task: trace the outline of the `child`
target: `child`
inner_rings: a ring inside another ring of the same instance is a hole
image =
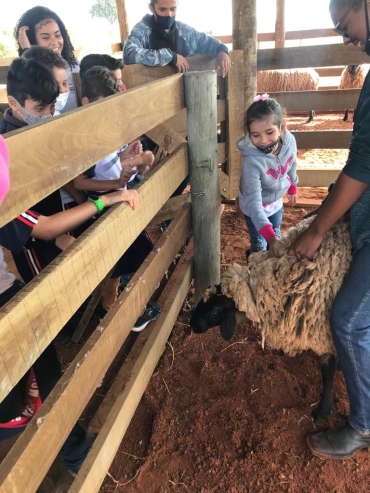
[[[0,442],[11,439],[24,430],[43,402],[54,387],[62,374],[55,347],[51,343],[21,379],[13,388],[0,404]],[[73,475],[77,473],[91,447],[94,437],[86,438],[86,433],[77,422],[73,428],[62,448],[61,453],[64,465]],[[6,304],[14,295],[20,291],[24,284],[16,279],[14,275],[7,272],[7,266],[3,259],[3,253],[0,247],[0,307]],[[9,188],[8,162],[9,158],[5,140],[0,136],[0,205]]]
[[[108,156],[86,172],[74,179],[73,183],[76,189],[91,192],[98,191],[101,193],[126,187],[127,182],[131,182],[135,177],[137,171],[143,173],[148,170],[154,160],[154,154],[149,151],[141,152],[142,148],[139,141],[135,141],[129,145],[122,148]],[[111,71],[104,67],[97,66],[87,71],[82,79],[81,92],[83,106],[90,103],[118,93],[120,92],[117,82]]]
[[[154,160],[154,155],[151,151],[141,152],[141,145],[139,141],[135,141],[111,154],[81,175],[75,178],[73,182],[76,189],[99,194],[103,194],[116,189],[125,189],[127,182],[135,177],[137,169],[141,174],[148,170]],[[117,82],[112,72],[104,67],[97,66],[87,71],[82,80],[81,92],[83,105],[102,99],[120,92]],[[147,233],[143,231],[135,241],[135,254],[132,258],[132,269],[129,274],[135,271],[138,260],[145,257],[152,248],[152,243]],[[158,303],[151,302],[147,305],[146,309],[133,328],[137,332],[143,330],[148,323],[158,317],[160,312],[160,307]],[[118,295],[119,279],[112,278],[108,283],[102,298],[103,313],[111,308]],[[127,190],[128,194],[137,192],[133,190]]]
[[[47,48],[40,46],[33,46],[25,51],[22,58],[35,60],[46,67],[53,72],[54,76],[58,83],[59,89],[59,95],[56,100],[53,116],[58,116],[67,103],[70,90],[68,84],[67,70],[68,66],[67,62],[57,53]],[[75,189],[72,181],[63,186],[60,190],[61,199],[63,204],[63,209],[67,209],[85,201],[86,197],[84,193]]]
[[[246,113],[246,129],[249,135],[240,139],[237,144],[243,155],[243,165],[240,186],[240,207],[244,215],[250,237],[251,248],[246,252],[247,258],[251,253],[266,250],[267,244],[271,256],[273,256],[275,243],[280,236],[280,227],[283,210],[283,197],[287,192],[289,196],[288,206],[294,206],[296,202],[298,178],[296,172],[296,158],[297,150],[295,138],[286,128],[281,107],[275,100],[265,94],[255,98],[254,102],[248,109]]]
[[[33,59],[45,66],[52,71],[58,83],[59,89],[59,95],[56,101],[54,116],[57,116],[64,108],[67,102],[70,90],[69,88],[67,72],[68,66],[67,62],[57,53],[47,48],[40,46],[34,46],[23,52],[25,53],[21,56],[26,59]]]
[[[106,54],[89,54],[82,59],[80,63],[80,76],[82,80],[86,72],[90,69],[94,67],[99,66],[105,67],[111,71],[115,77],[118,85],[122,93],[127,89],[125,85],[122,80],[122,70],[124,66],[122,59],[118,59]]]
[[[70,92],[67,102],[61,112],[65,112],[77,107],[74,87],[73,83],[72,72],[79,72],[79,65],[74,53],[74,49],[67,31],[64,24],[56,13],[45,7],[37,6],[30,9],[23,14],[19,20],[14,30],[14,36],[16,40],[19,55],[22,55],[25,50],[35,45],[47,47],[62,56],[68,65],[67,73]]]

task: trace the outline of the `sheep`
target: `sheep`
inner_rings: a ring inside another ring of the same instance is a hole
[[[317,72],[311,68],[306,69],[273,70],[259,71],[257,74],[257,90],[264,93],[275,92],[298,91],[302,91],[317,90],[319,85],[320,78]],[[308,123],[312,121],[314,116],[314,111],[310,110]]]
[[[339,89],[361,89],[370,66],[366,64],[361,65],[350,65],[345,68],[342,73],[339,86]],[[349,111],[350,110],[346,109],[345,114],[343,121],[348,121]],[[353,117],[354,119],[356,110],[355,108]]]
[[[297,261],[296,257],[287,255],[288,248],[298,236],[307,228],[315,217],[310,217],[291,228],[284,234],[276,249],[276,257],[268,258],[268,252],[261,252],[250,255],[247,267],[235,264],[227,268],[221,275],[221,284],[208,289],[194,311],[190,321],[190,326],[195,333],[203,333],[212,327],[220,325],[222,337],[228,341],[232,336],[236,325],[246,318],[259,325],[262,337],[262,347],[266,343],[270,348],[282,350],[287,354],[293,356],[305,350],[311,350],[322,357],[323,390],[319,404],[312,414],[316,423],[325,421],[332,409],[332,385],[337,362],[337,357],[329,323],[330,314],[333,302],[349,269],[352,256],[352,248],[347,218],[339,221],[325,236],[319,251],[313,260]]]

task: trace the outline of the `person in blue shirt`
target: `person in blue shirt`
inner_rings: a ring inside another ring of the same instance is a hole
[[[230,69],[231,63],[228,53],[228,48],[218,40],[196,30],[190,26],[176,20],[178,0],[150,0],[149,9],[153,15],[147,15],[138,23],[134,27],[124,45],[123,58],[125,64],[143,64],[149,66],[164,66],[170,64],[176,66],[179,72],[187,72],[189,65],[185,57],[200,54],[208,54],[216,57],[216,69],[224,78]]]
[[[350,230],[354,253],[349,272],[334,303],[330,320],[333,335],[339,358],[340,367],[345,377],[350,405],[349,421],[338,428],[318,433],[307,438],[308,447],[314,455],[323,459],[347,459],[359,450],[370,447],[370,188],[370,75],[368,73],[359,99],[347,163],[340,174],[330,194],[310,226],[292,245],[288,253],[300,259],[312,259],[322,243],[324,234],[349,210]],[[330,0],[329,8],[335,31],[342,35],[344,44],[353,44],[370,56],[370,7],[367,0]]]

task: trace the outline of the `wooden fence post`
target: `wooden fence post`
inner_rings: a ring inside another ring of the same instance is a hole
[[[129,29],[125,4],[125,0],[116,0],[117,15],[120,29],[121,42],[123,46],[129,34]]]
[[[276,12],[275,35],[275,48],[285,48],[285,0],[276,0]]]
[[[185,97],[187,112],[187,122],[189,157],[189,166],[191,183],[192,203],[192,214],[194,241],[194,262],[195,302],[198,303],[207,287],[220,282],[220,195],[217,158],[217,112],[216,89],[216,73],[212,71],[205,71],[201,72],[190,72],[184,75],[185,85]]]
[[[233,16],[233,50],[243,50],[244,70],[244,109],[248,108],[252,103],[256,93],[257,87],[257,31],[256,0],[232,0]]]

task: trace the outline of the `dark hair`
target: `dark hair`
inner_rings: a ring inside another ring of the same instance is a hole
[[[329,11],[336,10],[340,10],[348,8],[352,2],[352,10],[356,11],[360,9],[363,3],[363,0],[330,0],[329,7]]]
[[[283,109],[277,101],[271,98],[265,100],[261,100],[253,102],[251,106],[246,110],[245,125],[246,129],[249,133],[250,129],[250,125],[255,121],[259,121],[274,117],[274,124],[280,127],[283,121],[284,115]]]
[[[51,70],[37,61],[32,59],[17,58],[11,64],[7,76],[7,95],[15,98],[20,105],[24,106],[26,100],[31,99],[39,102],[44,105],[53,103],[59,95],[59,86]]]
[[[27,36],[31,45],[37,45],[36,38],[36,25],[44,20],[52,19],[58,24],[64,42],[63,49],[61,54],[71,68],[78,63],[74,54],[74,49],[67,31],[64,24],[57,14],[46,7],[38,6],[30,9],[23,14],[16,24],[14,31],[14,35],[16,42],[19,55],[21,55],[23,51],[19,44],[18,38],[20,26],[28,26]]]
[[[67,69],[68,65],[62,56],[56,53],[48,48],[40,46],[33,46],[26,50],[22,56],[22,58],[28,59],[32,59],[37,61],[51,70],[55,67],[58,68]]]
[[[80,63],[80,76],[82,79],[86,71],[96,66],[102,66],[107,68],[112,71],[114,71],[118,69],[122,69],[124,65],[122,59],[118,59],[106,54],[89,54],[82,59]]]
[[[88,98],[89,102],[95,101],[100,97],[107,97],[121,92],[116,79],[111,71],[105,67],[96,66],[86,71],[81,83],[81,96]]]

